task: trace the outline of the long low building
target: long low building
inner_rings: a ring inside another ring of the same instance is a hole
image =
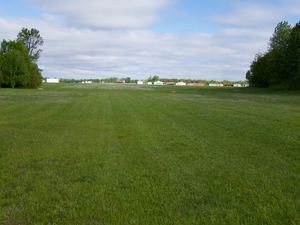
[[[209,87],[224,87],[224,84],[209,84]]]
[[[154,85],[157,85],[160,86],[165,84],[161,81],[158,81],[154,82]]]
[[[242,85],[240,84],[235,84],[232,86],[237,87],[242,87]]]
[[[201,83],[191,83],[187,85],[189,86],[198,87],[202,87],[207,86],[207,84]]]
[[[51,83],[55,84],[60,82],[59,79],[55,78],[47,78],[46,81],[46,83]]]
[[[186,86],[186,83],[184,82],[180,82],[176,83],[176,86]]]

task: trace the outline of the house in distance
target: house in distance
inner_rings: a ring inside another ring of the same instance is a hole
[[[92,81],[88,80],[84,80],[86,81],[82,81],[82,84],[92,84]]]
[[[45,82],[51,84],[56,84],[60,82],[58,78],[47,78]]]
[[[186,83],[184,82],[178,82],[177,81],[176,86],[186,86]]]
[[[156,81],[155,83],[154,81],[154,85],[161,86],[165,84],[161,81]]]

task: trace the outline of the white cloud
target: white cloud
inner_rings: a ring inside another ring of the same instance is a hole
[[[147,26],[152,24],[158,19],[157,15],[158,11],[167,5],[171,0],[97,0],[88,0],[84,1],[80,0],[28,0],[41,8],[44,12],[57,15],[67,23],[71,25],[84,27],[112,29],[115,28],[138,28]]]
[[[263,24],[279,20],[280,16],[277,8],[272,6],[266,7],[262,7],[262,5],[252,4],[248,4],[240,6],[236,9],[236,10],[228,15],[217,16],[212,20],[218,24],[240,26],[254,25]]]
[[[288,20],[289,17],[294,16],[298,16],[300,12],[300,3],[292,0],[287,1],[270,3],[253,1],[249,3],[248,1],[244,2],[237,2],[234,10],[226,15],[222,15],[216,16],[211,20],[218,24],[231,26],[248,27],[246,26],[259,27],[264,27],[268,26],[269,27],[283,20]]]

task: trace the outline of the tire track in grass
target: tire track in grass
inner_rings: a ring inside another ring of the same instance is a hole
[[[296,114],[289,113],[289,117],[283,113],[279,113],[273,110],[273,105],[269,104],[271,108],[265,106],[263,107],[259,104],[254,106],[255,108],[242,105],[236,105],[232,102],[226,102],[223,104],[218,106],[218,108],[214,107],[211,113],[218,114],[223,113],[224,116],[211,121],[212,124],[221,128],[225,131],[232,133],[232,136],[240,136],[239,139],[244,141],[239,141],[244,147],[240,149],[250,149],[246,146],[254,146],[252,153],[258,152],[258,150],[262,148],[267,149],[267,151],[262,151],[258,153],[270,157],[269,152],[273,150],[272,157],[275,160],[282,159],[284,164],[293,160],[297,159],[297,150],[300,146],[298,141],[300,132],[299,128],[300,126],[294,125],[300,122]],[[187,108],[198,107],[199,102],[193,100],[190,106],[191,107],[185,106]],[[174,96],[174,101],[181,101],[176,98]],[[277,111],[281,110],[276,107]],[[191,102],[189,98],[187,102]],[[203,107],[207,107],[207,105],[203,105]],[[241,153],[245,153],[244,151],[240,151]],[[242,109],[238,106],[244,107]],[[265,115],[261,116],[263,112]],[[269,149],[271,145],[273,148]],[[249,114],[249,110],[252,112]]]
[[[120,144],[118,150],[120,155],[121,153],[122,162],[119,163],[116,191],[121,191],[118,197],[122,203],[122,207],[120,209],[126,216],[126,224],[148,224],[150,215],[152,222],[160,224],[166,224],[166,206],[163,204],[155,200],[158,196],[159,192],[164,192],[165,188],[160,189],[156,179],[159,174],[163,174],[165,172],[156,168],[156,164],[144,149],[149,144],[144,141],[143,134],[145,130],[144,124],[140,118],[140,114],[135,109],[135,102],[130,99],[130,95],[125,92],[121,95],[112,94],[111,98],[112,108],[112,119],[115,132],[116,141]],[[117,220],[115,224],[123,224],[122,220]],[[160,217],[164,211],[165,213],[165,217]],[[159,181],[162,183],[165,181],[161,180]],[[126,101],[121,100],[126,98]],[[159,186],[163,187],[164,185]]]
[[[136,128],[135,134],[139,134],[136,139],[135,146],[138,146],[138,149],[132,153],[128,155],[134,163],[140,165],[138,168],[140,169],[147,166],[153,166],[152,170],[156,172],[153,174],[159,174],[156,168],[159,168],[160,172],[166,176],[165,178],[164,185],[168,188],[173,188],[173,194],[167,193],[172,196],[177,195],[182,191],[175,186],[169,183],[173,178],[173,182],[177,183],[178,179],[178,175],[183,174],[188,175],[180,170],[186,167],[186,173],[188,170],[190,177],[195,172],[190,170],[190,165],[182,165],[182,158],[178,157],[177,152],[169,152],[164,149],[169,147],[156,138],[158,130],[154,129],[153,131],[153,127],[144,121],[148,119],[140,118],[148,115],[145,115],[146,112],[141,110],[146,106],[142,107],[141,108],[141,104],[144,104],[144,100],[140,101],[141,98],[138,99],[129,95],[123,96],[126,100],[126,104],[130,106],[130,110],[126,110],[128,114],[126,118],[134,124],[135,124],[135,127],[129,126],[127,130],[133,130]],[[161,112],[158,111],[152,107],[147,109],[147,113],[156,118],[155,122],[159,124],[161,123],[165,123],[165,126],[168,126],[167,133],[170,129],[177,131],[171,134],[176,136],[176,134],[182,137],[187,137],[188,135],[185,131],[181,129],[177,129],[178,125],[174,125],[174,121],[170,120],[165,116],[161,116]],[[186,151],[190,146],[192,152],[195,151],[195,146],[193,142],[192,142],[187,145]],[[149,136],[154,137],[153,140],[148,140],[145,136],[147,131],[147,135],[152,134]],[[139,121],[137,122],[132,122],[130,112],[135,112],[133,121]],[[143,147],[149,145],[154,147],[150,150],[150,149]],[[137,161],[142,160],[141,166]],[[149,173],[150,169],[147,169],[145,173]],[[169,214],[171,213],[167,208],[166,210]],[[151,150],[156,149],[154,148],[158,149],[155,152]],[[128,139],[125,139],[125,142],[128,143]],[[171,171],[176,167],[175,172]],[[114,104],[120,105],[120,102],[119,102]],[[170,180],[170,175],[174,177]],[[153,193],[149,193],[150,196],[154,194]],[[188,153],[186,152],[182,154],[184,155]],[[139,141],[144,139],[144,142]],[[168,199],[173,199],[171,198],[165,198]],[[129,123],[124,123],[127,125]],[[113,101],[117,102],[117,100]]]

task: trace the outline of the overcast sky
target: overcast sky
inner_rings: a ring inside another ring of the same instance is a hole
[[[15,39],[18,32],[22,27],[34,27],[39,29],[45,41],[43,48],[43,53],[39,63],[45,77],[72,78],[101,78],[113,76],[123,77],[128,76],[139,79],[143,79],[156,74],[166,78],[193,78],[197,79],[238,80],[244,79],[247,70],[256,53],[265,51],[270,37],[277,23],[283,20],[288,20],[292,25],[300,20],[300,1],[290,0],[269,0],[265,1],[251,0],[213,0],[207,1],[191,0],[28,0],[0,0],[0,39]]]

